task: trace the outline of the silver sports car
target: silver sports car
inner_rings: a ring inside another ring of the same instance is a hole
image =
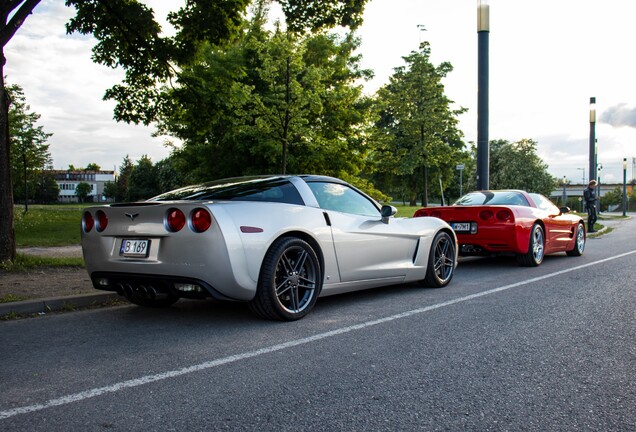
[[[247,302],[250,309],[260,317],[281,320],[296,320],[309,313],[319,297],[373,287],[415,282],[432,287],[444,287],[451,281],[457,264],[457,242],[454,232],[446,222],[436,218],[395,218],[396,210],[393,206],[382,206],[361,191],[341,180],[326,176],[301,175],[233,178],[177,189],[143,202],[111,204],[86,208],[82,218],[82,246],[86,267],[95,288],[119,293],[133,303],[143,306],[169,306],[181,298],[207,298]]]

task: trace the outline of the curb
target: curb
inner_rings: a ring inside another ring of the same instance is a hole
[[[106,293],[85,294],[76,296],[43,298],[37,299],[6,303],[0,304],[0,317],[11,314],[25,315],[32,314],[41,314],[64,310],[72,310],[105,304],[122,298],[116,293],[104,292]]]

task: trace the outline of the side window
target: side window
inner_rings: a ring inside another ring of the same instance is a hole
[[[317,182],[309,182],[308,185],[314,194],[319,204],[322,209],[364,216],[380,217],[380,212],[373,202],[357,191],[345,185],[335,183]]]
[[[558,211],[558,208],[550,201],[546,198],[541,195],[533,193],[529,194],[535,202],[538,208],[549,212]]]

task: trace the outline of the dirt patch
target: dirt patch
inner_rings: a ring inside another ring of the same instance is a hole
[[[98,292],[92,285],[88,274],[84,268],[52,267],[43,267],[27,272],[8,272],[0,271],[0,298],[10,295],[23,299],[30,299],[68,296]]]
[[[7,272],[0,270],[0,297],[13,296],[22,299],[32,299],[69,296],[99,292],[92,285],[86,269],[79,267],[43,267],[23,272]],[[23,254],[50,257],[81,257],[82,253],[80,245],[75,246],[19,248],[18,252]]]

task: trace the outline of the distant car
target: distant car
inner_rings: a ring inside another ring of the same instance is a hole
[[[395,218],[396,207],[382,206],[361,191],[341,180],[325,176],[304,175],[231,178],[187,187],[166,193],[144,202],[122,203],[91,207],[84,210],[81,225],[83,253],[87,270],[95,288],[119,293],[135,304],[143,306],[169,306],[181,298],[207,298],[247,302],[252,311],[264,319],[295,320],[303,317],[313,308],[318,297],[379,286],[416,282],[432,287],[444,287],[451,281],[457,262],[456,236],[448,224],[438,219]]]
[[[569,208],[565,207],[558,208],[547,198],[539,194],[516,190],[491,190],[467,193],[451,206],[423,208],[415,211],[414,218],[427,216],[439,218],[449,223],[457,235],[459,246],[459,254],[463,256],[510,253],[515,254],[519,263],[524,266],[537,266],[542,263],[544,255],[563,252],[570,256],[581,256],[584,251],[586,240],[585,224],[581,217],[569,213]]]

